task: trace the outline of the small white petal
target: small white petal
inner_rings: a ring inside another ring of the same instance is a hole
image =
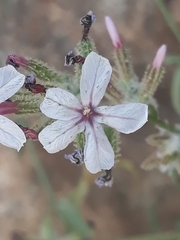
[[[140,128],[147,122],[148,114],[148,107],[146,104],[136,103],[130,103],[126,104],[123,104],[110,107],[109,106],[97,107],[95,110],[100,116],[95,117],[95,120],[100,123],[103,123],[111,127],[116,129],[118,131],[127,134],[134,132]]]
[[[46,127],[40,132],[38,136],[39,140],[45,149],[48,153],[55,153],[60,151],[67,147],[76,137],[76,135],[84,130],[85,126],[84,127],[84,122],[78,123],[79,122],[78,118],[77,120],[66,122],[68,121],[64,121],[58,120],[56,121],[50,125]]]
[[[4,102],[6,100],[15,94],[23,85],[25,80],[25,76],[17,71],[13,66],[9,65],[6,66],[0,69],[0,103]]]
[[[48,89],[44,101],[41,103],[40,108],[43,113],[47,116],[54,119],[65,120],[69,120],[77,117],[81,115],[79,112],[80,109],[82,109],[82,106],[78,99],[72,94],[67,91],[64,90],[59,88],[50,88],[52,89]]]
[[[99,55],[94,52],[91,52],[86,58],[84,63],[82,67],[82,73],[80,83],[80,91],[82,104],[85,106],[89,106],[90,103],[93,107],[97,106],[103,97],[105,93],[108,83],[109,83],[112,71],[112,67],[107,59]]]
[[[5,117],[0,115],[0,143],[6,146],[17,150],[18,152],[20,149],[26,141],[26,138],[24,133],[19,127],[19,126],[12,121]]]
[[[102,170],[102,169],[107,170],[111,169],[113,167],[114,163],[114,153],[111,145],[105,134],[103,129],[101,125],[95,122],[94,121],[93,126],[88,123],[90,122],[86,122],[86,126],[85,135],[86,141],[84,149],[84,162],[86,167],[88,171],[94,174]]]

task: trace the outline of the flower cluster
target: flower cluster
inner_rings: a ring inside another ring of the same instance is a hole
[[[30,59],[28,60],[22,56],[13,54],[8,56],[6,62],[6,66],[0,69],[0,115],[14,113],[25,116],[29,116],[29,114],[42,114],[53,120],[47,120],[36,125],[37,132],[33,129],[16,124],[3,116],[0,116],[0,143],[6,146],[19,150],[26,141],[26,139],[39,140],[46,151],[51,154],[56,153],[66,148],[70,143],[74,142],[75,148],[73,154],[65,154],[65,158],[78,165],[84,164],[89,172],[94,174],[102,170],[105,170],[95,181],[98,186],[111,186],[113,182],[112,172],[111,170],[120,154],[120,148],[119,133],[129,134],[134,132],[141,128],[148,120],[148,104],[156,105],[154,94],[162,78],[164,71],[162,67],[166,52],[166,46],[162,45],[157,52],[152,64],[148,66],[141,81],[137,77],[133,69],[129,52],[124,46],[123,42],[112,20],[109,16],[105,16],[105,23],[113,45],[114,66],[112,66],[107,59],[98,54],[94,42],[88,37],[90,29],[96,18],[93,12],[89,11],[85,16],[81,18],[80,23],[83,27],[81,42],[77,44],[75,51],[69,51],[65,58],[65,66],[74,67],[75,71],[74,77],[67,73],[62,73],[50,68],[46,64],[41,61]],[[18,72],[20,67],[25,68],[28,73],[26,76]],[[103,99],[107,103],[103,107]]]

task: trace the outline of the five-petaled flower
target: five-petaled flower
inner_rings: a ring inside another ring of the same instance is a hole
[[[0,69],[0,103],[2,103],[14,95],[23,85],[25,80],[25,76],[17,71],[13,66],[9,65],[6,66],[1,68]],[[21,129],[19,128],[17,124],[5,117],[1,115],[0,116],[0,143],[8,147],[10,147],[15,149],[19,151],[20,149],[26,141],[26,139],[25,135]],[[5,113],[4,111],[3,114]]]
[[[58,120],[46,127],[39,133],[39,140],[48,153],[55,153],[67,147],[76,137],[78,133],[85,131],[85,138],[86,142],[84,148],[84,162],[88,170],[92,173],[96,173],[102,169],[106,170],[111,169],[114,164],[114,153],[111,145],[100,123],[102,123],[114,128],[118,131],[126,134],[131,133],[139,129],[146,123],[148,114],[148,109],[147,105],[139,103],[134,103],[111,106],[98,106],[104,95],[110,79],[112,71],[112,67],[107,59],[100,56],[94,52],[91,52],[87,57],[82,68],[82,74],[80,82],[80,89],[81,101],[76,97],[70,93],[60,88],[52,88],[47,91],[46,96],[40,107],[41,110],[46,116]]]

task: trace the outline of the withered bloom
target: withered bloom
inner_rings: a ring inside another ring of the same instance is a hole
[[[65,153],[64,157],[68,160],[69,160],[73,163],[77,165],[82,165],[84,162],[84,154],[83,149],[75,149],[73,153],[71,154],[66,155]]]
[[[82,32],[83,33],[82,40],[82,41],[86,41],[90,40],[88,38],[89,31],[92,24],[96,19],[96,18],[93,12],[91,11],[90,10],[87,14],[80,19],[80,24],[84,26],[84,28]]]
[[[85,60],[85,58],[79,55],[75,56],[74,52],[72,51],[70,51],[65,57],[65,61],[64,66],[70,66],[76,64],[74,63],[83,64]]]
[[[46,93],[46,89],[45,89],[44,85],[38,84],[36,84],[36,79],[34,75],[35,74],[29,74],[28,76],[27,74],[25,81],[25,85],[24,83],[25,88],[32,92],[34,94],[42,93]]]
[[[95,182],[97,186],[98,185],[100,187],[106,186],[107,187],[111,187],[113,183],[113,179],[111,171],[111,169],[109,170],[105,170],[103,174],[96,178]]]

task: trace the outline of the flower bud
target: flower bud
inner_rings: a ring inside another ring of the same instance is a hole
[[[0,104],[0,115],[4,115],[8,114],[17,113],[18,111],[18,103],[16,102],[6,101]]]
[[[161,68],[164,61],[167,49],[166,45],[162,45],[158,50],[152,64],[152,67],[158,70]]]
[[[13,54],[9,55],[8,55],[6,62],[6,65],[9,65],[7,64],[14,66],[16,69],[20,67],[26,68],[28,66],[29,62],[27,59],[19,55]]]
[[[121,48],[123,44],[118,32],[114,23],[110,17],[108,15],[107,17],[106,15],[105,20],[106,27],[112,41],[113,46],[116,48]]]
[[[18,126],[23,130],[23,131],[26,137],[26,138],[36,141],[34,140],[38,140],[38,134],[35,130],[31,129],[27,128],[29,127],[24,127],[21,125]]]

